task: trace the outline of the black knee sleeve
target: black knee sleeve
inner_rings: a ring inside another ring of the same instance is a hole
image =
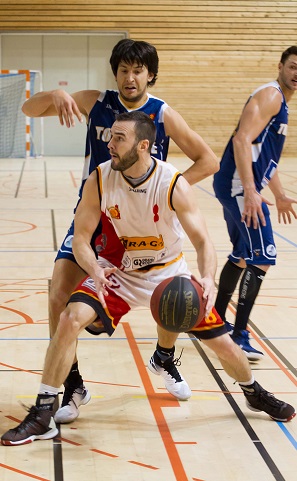
[[[219,282],[217,297],[215,303],[215,307],[217,311],[223,320],[225,319],[226,310],[236,287],[240,277],[244,269],[238,266],[229,260],[228,260],[221,272]]]
[[[252,265],[248,265],[245,270],[241,281],[240,286],[239,299],[244,300],[252,300],[254,301],[259,291],[266,272],[256,266]]]
[[[250,314],[253,307],[261,286],[263,280],[266,273],[265,271],[253,265],[248,265],[245,270],[242,277],[239,288],[239,294],[237,310],[234,330],[234,334],[239,331],[246,330]]]

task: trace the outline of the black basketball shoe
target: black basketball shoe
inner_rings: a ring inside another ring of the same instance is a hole
[[[294,407],[287,403],[278,399],[271,393],[265,390],[255,381],[251,386],[246,386],[240,385],[241,389],[242,389],[246,399],[246,403],[248,408],[253,411],[264,411],[274,420],[282,422],[287,422],[294,418],[296,414]]]
[[[29,410],[29,414],[25,418],[17,427],[9,430],[1,437],[1,441],[2,445],[9,446],[27,444],[37,440],[45,440],[53,438],[58,435],[58,429],[57,429],[52,415],[52,411],[38,408],[36,406],[32,406]]]

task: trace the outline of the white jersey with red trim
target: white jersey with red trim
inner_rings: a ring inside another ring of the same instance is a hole
[[[102,213],[106,215],[113,227],[125,250],[122,260],[122,269],[126,271],[142,271],[162,268],[176,261],[182,257],[182,247],[184,236],[183,231],[172,204],[172,195],[177,179],[182,174],[172,165],[153,158],[155,165],[149,176],[137,185],[133,183],[119,171],[111,169],[111,160],[102,164],[97,167],[99,183],[99,193]]]

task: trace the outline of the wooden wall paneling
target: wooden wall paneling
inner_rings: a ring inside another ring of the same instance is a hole
[[[297,13],[297,1],[272,1],[183,0],[151,0],[148,5],[147,0],[119,0],[115,1],[89,0],[86,4],[80,0],[6,0],[0,0],[0,31],[86,32],[103,31],[128,31],[131,38],[146,40],[154,44],[158,50],[160,58],[160,75],[152,93],[163,98],[181,113],[193,129],[197,130],[220,156],[228,139],[236,124],[243,105],[249,93],[260,84],[277,77],[277,66],[282,50],[296,43]],[[293,98],[290,103],[290,122],[288,136],[283,154],[294,157],[297,147],[297,99]],[[178,148],[172,144],[171,151],[176,153]]]

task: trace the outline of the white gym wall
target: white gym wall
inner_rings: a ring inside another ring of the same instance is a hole
[[[126,37],[126,33],[74,34],[70,33],[48,34],[12,34],[4,33],[0,34],[1,60],[0,69],[17,69],[40,70],[43,76],[43,90],[50,90],[62,88],[71,93],[79,90],[90,89],[103,90],[107,88],[117,88],[110,66],[109,60],[113,46],[121,39]],[[44,156],[84,156],[86,129],[85,124],[76,123],[76,127],[71,129],[61,127],[57,118],[44,118]]]

